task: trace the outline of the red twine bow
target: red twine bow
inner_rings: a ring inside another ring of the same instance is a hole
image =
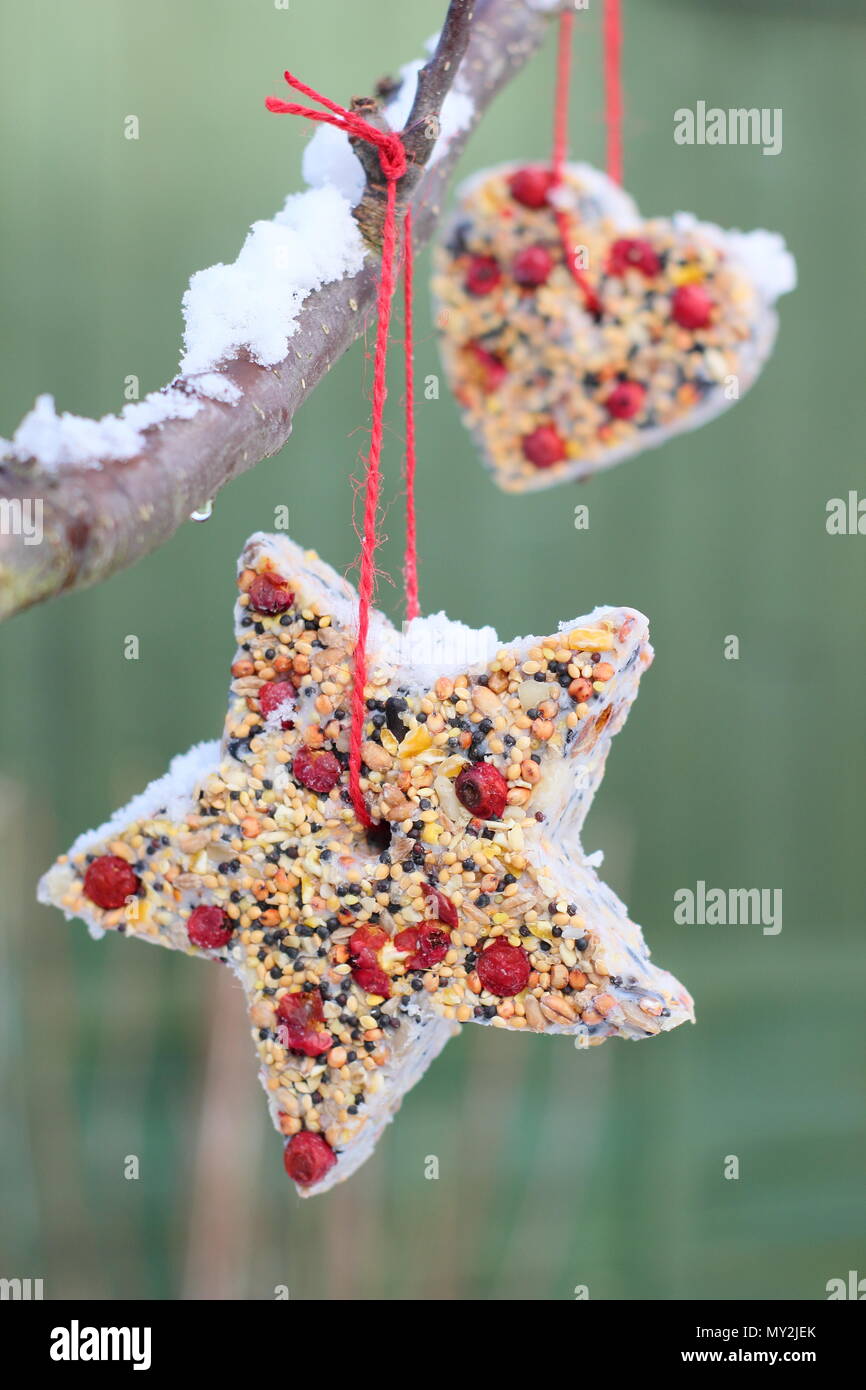
[[[373,824],[360,784],[361,752],[366,709],[367,647],[370,614],[375,586],[375,553],[378,545],[377,520],[380,489],[384,407],[387,395],[386,366],[391,310],[396,281],[396,185],[409,166],[400,134],[381,130],[355,113],[348,111],[303,83],[288,71],[283,74],[289,86],[327,109],[323,112],[268,96],[265,105],[272,113],[296,115],[312,121],[329,124],[376,147],[386,184],[386,205],[383,227],[380,277],[377,295],[377,331],[375,348],[370,443],[366,471],[364,517],[360,560],[358,630],[354,659],[349,757],[349,788],[355,813],[366,828]],[[411,217],[407,210],[404,226],[404,243],[406,402],[406,460],[407,509],[405,577],[407,616],[410,620],[419,615],[416,544],[416,518],[414,501],[415,457],[411,294],[412,290],[412,244]]]

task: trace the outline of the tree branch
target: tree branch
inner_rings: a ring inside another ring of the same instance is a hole
[[[375,308],[378,259],[371,254],[359,274],[327,285],[305,299],[285,360],[265,368],[242,355],[218,367],[241,391],[240,401],[230,406],[206,398],[191,419],[172,419],[143,433],[147,447],[130,460],[104,459],[99,468],[66,465],[50,473],[34,461],[0,465],[0,618],[62,592],[91,585],[132,564],[167,541],[189,516],[233,479],[281,449],[291,433],[294,414],[334,364],[364,330]],[[414,105],[402,137],[412,163],[398,190],[402,210],[411,202],[417,243],[428,241],[438,220],[444,187],[470,132],[499,90],[523,66],[544,37],[547,17],[521,0],[452,0],[436,51],[419,76]],[[427,168],[442,104],[459,71],[461,89],[472,100],[474,113],[469,127],[453,137],[443,156]],[[368,184],[355,215],[367,239],[375,244],[376,208],[382,197],[381,174],[368,167]],[[42,541],[34,545],[9,522],[16,508],[42,501]],[[185,390],[183,377],[171,384]]]

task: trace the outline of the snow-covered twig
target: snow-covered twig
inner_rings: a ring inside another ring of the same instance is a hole
[[[255,223],[237,261],[196,274],[185,297],[186,349],[179,376],[168,387],[100,422],[55,413],[51,397],[42,397],[0,455],[0,618],[57,594],[99,582],[158,548],[197,510],[230,481],[280,449],[289,437],[296,410],[367,326],[375,305],[378,259],[374,252],[380,175],[359,163],[342,134],[322,127],[308,149],[304,173],[318,186],[291,197],[272,221]],[[401,85],[386,97],[384,116],[402,133],[412,164],[400,187],[401,210],[411,203],[416,242],[428,240],[438,219],[445,183],[470,133],[500,88],[522,67],[545,35],[547,17],[526,0],[451,0],[441,35],[429,62],[406,67]]]

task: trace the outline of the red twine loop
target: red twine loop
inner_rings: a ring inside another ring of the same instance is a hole
[[[622,184],[622,105],[621,63],[622,29],[620,0],[604,0],[603,33],[604,57],[605,119],[607,135],[607,153],[606,164],[608,176],[618,184]],[[568,106],[571,72],[571,54],[574,14],[573,10],[562,10],[559,21],[554,112],[554,130],[552,164],[552,187],[556,188],[563,180],[568,148]],[[585,273],[577,264],[571,242],[571,221],[566,210],[553,206],[567,265],[582,293],[587,311],[598,316],[602,310],[601,301]]]
[[[329,124],[376,147],[386,184],[386,205],[383,227],[380,277],[377,295],[377,330],[374,360],[370,446],[367,461],[363,529],[360,560],[358,630],[354,659],[349,757],[349,789],[355,813],[366,828],[374,825],[360,785],[361,749],[366,709],[365,690],[367,675],[366,649],[375,583],[375,554],[378,544],[377,519],[381,477],[380,463],[383,437],[383,417],[387,391],[386,368],[391,309],[396,281],[396,185],[408,167],[403,141],[397,132],[384,132],[355,113],[349,111],[309,87],[289,72],[283,74],[289,86],[326,108],[324,112],[268,96],[265,105],[272,113],[296,115],[312,121]],[[408,619],[419,614],[416,545],[416,518],[414,502],[415,456],[411,295],[412,289],[411,217],[407,211],[404,230],[406,404],[406,462],[407,510],[405,580]]]
[[[554,115],[554,133],[552,167],[552,190],[563,182],[568,146],[568,106],[571,71],[571,54],[574,14],[572,10],[563,10],[560,15],[558,37]],[[554,202],[553,208],[568,269],[582,293],[586,309],[590,314],[599,315],[601,311],[600,299],[581,267],[577,264],[575,250],[572,244],[572,224],[567,210]]]
[[[623,179],[623,146],[622,135],[623,103],[621,65],[622,33],[621,0],[604,0],[603,19],[603,69],[605,98],[606,154],[606,170],[609,178],[619,185]],[[560,15],[558,37],[552,166],[555,184],[561,181],[567,156],[568,137],[567,127],[574,11],[565,9]]]

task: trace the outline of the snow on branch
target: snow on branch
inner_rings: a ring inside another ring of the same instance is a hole
[[[305,151],[303,170],[309,188],[291,196],[273,219],[254,223],[236,261],[195,273],[184,297],[184,353],[178,375],[170,385],[98,421],[56,412],[51,396],[41,396],[8,443],[0,441],[0,618],[60,593],[101,581],[159,547],[227,483],[285,445],[296,410],[366,327],[374,310],[384,181],[376,160],[332,127],[321,125]],[[412,207],[416,241],[428,241],[438,219],[445,184],[469,134],[500,88],[522,67],[545,35],[546,15],[530,0],[451,0],[441,33],[426,61],[408,64],[393,83],[381,84],[380,99],[355,99],[352,108],[401,132],[411,166],[398,187],[399,208]]]

